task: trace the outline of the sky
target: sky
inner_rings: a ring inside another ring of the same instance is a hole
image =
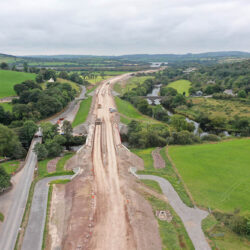
[[[212,51],[250,51],[250,0],[245,0],[0,0],[0,53],[19,55],[45,55],[67,54],[108,55],[139,54],[143,53],[150,54],[156,53],[160,54],[169,53],[196,53]]]

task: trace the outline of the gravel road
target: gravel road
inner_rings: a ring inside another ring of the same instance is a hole
[[[47,206],[48,195],[48,191],[49,187],[48,183],[54,180],[65,179],[69,179],[71,178],[70,174],[65,176],[55,176],[46,178],[41,180],[36,184],[30,213],[29,218],[28,224],[26,229],[22,246],[22,250],[41,250],[42,246],[43,238],[44,226],[45,226]]]
[[[41,138],[35,138],[32,142],[29,152],[26,159],[26,162],[22,171],[23,172],[20,180],[17,185],[13,191],[13,201],[11,205],[8,213],[4,221],[0,235],[0,249],[6,250],[10,250],[14,249],[15,244],[21,223],[27,200],[31,183],[33,179],[34,170],[37,162],[37,158],[34,152],[32,151],[34,146],[37,142],[41,142]]]
[[[209,250],[211,249],[205,238],[204,234],[201,227],[201,223],[203,219],[207,217],[208,212],[202,210],[198,208],[191,208],[184,204],[180,198],[175,190],[169,182],[163,178],[157,176],[149,175],[137,175],[140,179],[144,179],[153,180],[158,182],[163,192],[169,201],[170,204],[179,216],[183,222],[189,236],[192,241],[194,246],[196,250]]]

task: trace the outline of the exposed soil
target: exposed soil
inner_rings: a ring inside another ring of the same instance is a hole
[[[55,172],[56,170],[56,166],[58,162],[61,158],[62,157],[57,157],[51,160],[47,163],[47,169],[48,173]]]
[[[166,167],[165,166],[165,161],[160,154],[160,152],[161,148],[156,148],[153,152],[152,150],[152,155],[154,162],[154,167],[157,169]]]
[[[58,205],[63,202],[60,198],[60,191],[55,190],[54,196],[56,200],[53,206],[55,209],[52,216],[51,229],[50,235],[53,240],[50,246],[55,246],[61,242],[62,249],[68,250],[83,249],[109,250],[114,249],[125,250],[129,249],[154,250],[161,249],[161,241],[158,229],[158,224],[150,204],[142,197],[140,188],[147,189],[146,187],[138,183],[135,177],[130,174],[128,170],[131,166],[135,166],[139,169],[143,169],[143,160],[128,151],[121,143],[118,124],[116,115],[109,112],[109,107],[115,107],[113,98],[110,94],[110,87],[115,81],[109,80],[97,89],[97,94],[94,95],[90,114],[87,121],[89,128],[88,136],[85,146],[73,157],[67,162],[66,169],[71,169],[77,167],[83,168],[83,173],[65,186],[65,194],[64,205]],[[65,211],[63,226],[61,223],[54,223],[52,218],[59,218],[63,213],[60,209]],[[96,118],[100,118],[103,125],[95,125]],[[101,104],[102,108],[98,110],[97,105]],[[63,234],[59,227],[63,227]]]

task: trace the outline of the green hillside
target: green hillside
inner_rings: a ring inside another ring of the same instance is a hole
[[[7,70],[0,70],[0,98],[2,98],[16,95],[14,89],[13,90],[14,85],[22,82],[26,80],[34,80],[36,76],[36,74],[27,73],[23,72],[19,72]]]

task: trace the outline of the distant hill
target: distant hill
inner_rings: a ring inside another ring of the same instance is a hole
[[[186,54],[145,54],[125,55],[117,57],[120,58],[124,60],[144,62],[165,62],[178,61],[185,60],[183,61],[190,60],[198,60],[203,59],[203,60],[207,59],[207,60],[211,59],[232,58],[250,58],[250,53],[246,52],[230,51],[226,52],[211,52],[195,54],[190,53]]]

